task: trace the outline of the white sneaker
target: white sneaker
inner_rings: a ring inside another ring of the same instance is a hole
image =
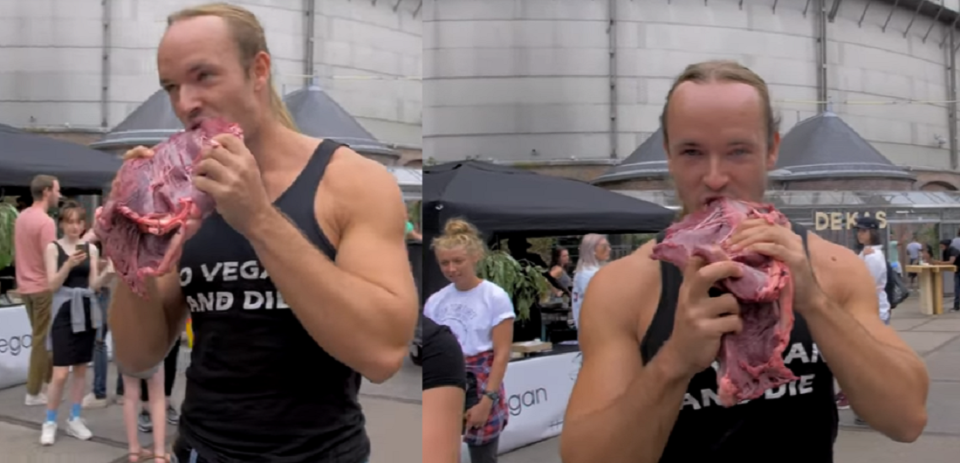
[[[40,444],[44,446],[49,446],[54,444],[58,426],[55,422],[45,422],[42,426],[42,430],[40,440]]]
[[[48,400],[47,396],[43,392],[34,395],[27,394],[24,402],[26,406],[33,406],[46,405]]]
[[[82,404],[82,408],[87,409],[91,409],[104,408],[108,406],[108,402],[107,398],[99,399],[92,393],[90,393],[83,397]]]
[[[67,420],[67,427],[66,431],[68,435],[84,441],[92,438],[92,432],[87,427],[83,419],[81,418],[74,419]]]

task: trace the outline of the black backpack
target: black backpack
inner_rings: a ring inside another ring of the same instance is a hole
[[[900,274],[893,269],[889,262],[886,263],[887,271],[887,282],[886,280],[885,290],[891,309],[895,308],[906,299],[910,294],[909,289],[904,282]]]

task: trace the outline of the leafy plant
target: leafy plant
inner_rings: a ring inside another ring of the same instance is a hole
[[[418,200],[408,204],[408,210],[409,218],[410,222],[414,224],[417,229],[419,230],[421,226],[422,201]]]
[[[530,320],[530,308],[536,303],[542,301],[550,295],[550,284],[543,275],[544,269],[533,265],[523,265],[506,252],[502,251],[490,251],[478,264],[478,276],[495,283],[512,296],[516,312],[520,321]]]

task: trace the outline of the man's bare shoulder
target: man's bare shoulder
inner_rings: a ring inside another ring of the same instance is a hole
[[[356,198],[358,194],[362,197],[384,195],[388,195],[394,191],[399,191],[399,186],[394,176],[383,164],[363,156],[346,146],[342,146],[335,151],[328,165],[324,181],[325,186],[330,192],[340,195]]]
[[[851,285],[851,280],[866,278],[869,286],[870,277],[865,265],[858,255],[848,248],[831,242],[813,233],[808,233],[808,246],[811,264],[818,282],[827,294],[833,296],[841,296],[847,293]]]
[[[652,250],[656,244],[655,240],[651,240],[629,255],[604,266],[591,280],[585,304],[591,312],[616,324],[626,324],[631,327],[631,331],[643,329],[648,323],[659,301],[660,286],[660,263],[650,258]]]

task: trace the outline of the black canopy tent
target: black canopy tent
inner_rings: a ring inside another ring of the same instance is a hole
[[[98,193],[108,187],[121,165],[121,160],[112,155],[91,149],[83,145],[34,134],[4,125],[0,125],[0,183],[8,194],[13,190],[27,188],[35,175],[48,174],[58,178],[62,190],[68,193]]]
[[[446,220],[456,217],[463,217],[477,227],[488,239],[504,233],[521,233],[526,236],[542,236],[564,234],[657,232],[669,226],[675,216],[673,211],[652,203],[631,198],[579,181],[565,178],[548,176],[509,167],[474,161],[464,161],[424,167],[423,232],[425,243],[441,233]],[[445,284],[432,252],[424,269],[424,295],[430,295]]]

